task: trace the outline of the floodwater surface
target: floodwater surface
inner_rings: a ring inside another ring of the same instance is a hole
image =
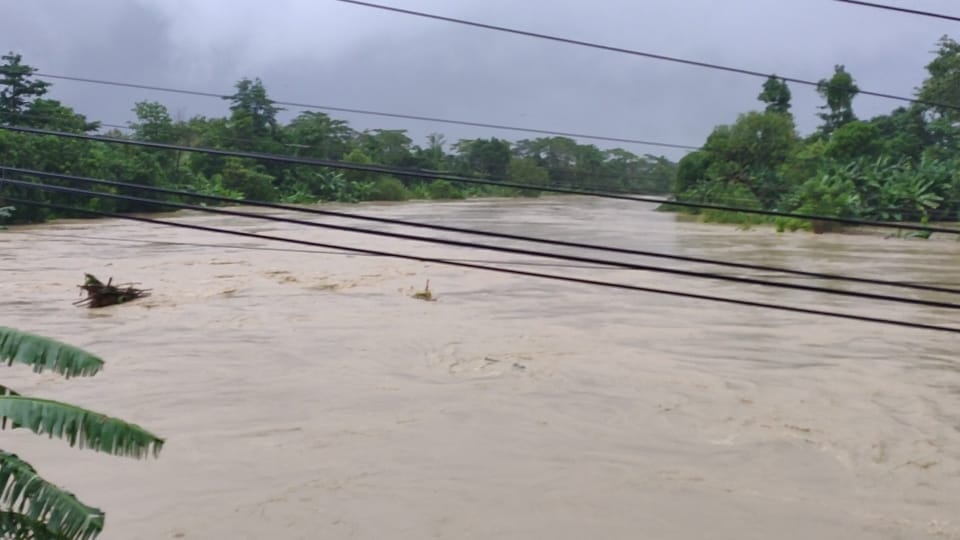
[[[960,539],[960,340],[957,335],[715,303],[321,249],[117,220],[59,222],[0,231],[0,324],[55,337],[98,353],[108,365],[96,378],[67,380],[19,366],[4,369],[2,382],[28,395],[65,400],[140,424],[168,440],[158,460],[138,461],[81,451],[30,433],[2,431],[3,446],[32,462],[42,475],[108,512],[104,539],[585,539]],[[353,212],[677,254],[960,288],[960,244],[947,239],[905,240],[874,234],[789,234],[692,223],[645,205],[574,198],[330,207]],[[181,213],[164,219],[327,243],[486,263],[524,270],[937,324],[956,324],[957,312],[648,272],[598,267],[232,217]],[[96,311],[73,307],[84,272],[152,289],[152,297]],[[577,255],[959,302],[947,295],[833,283],[578,250]],[[413,299],[429,280],[436,302]],[[348,224],[342,219],[298,215],[319,222]],[[460,236],[405,229],[414,235]]]

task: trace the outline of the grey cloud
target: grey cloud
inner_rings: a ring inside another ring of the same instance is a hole
[[[45,71],[224,92],[241,76],[262,76],[274,98],[298,101],[700,145],[715,124],[732,122],[738,114],[756,108],[760,79],[637,58],[387,13],[330,1],[280,0],[267,4],[245,0],[98,2],[99,9],[79,8],[72,1],[18,3],[13,16],[0,21],[0,48],[22,51],[27,62]],[[677,56],[816,80],[830,75],[834,64],[844,63],[863,88],[910,96],[925,76],[923,68],[937,39],[954,28],[942,22],[819,0],[644,1],[612,0],[597,2],[543,0],[450,2],[426,0],[395,5]],[[226,104],[213,100],[62,83],[56,83],[56,96],[92,117],[113,122],[129,120],[133,101],[157,98],[182,115],[223,114]],[[418,139],[435,130],[449,138],[496,135],[518,140],[523,134],[365,117],[347,117],[356,128],[406,128]],[[813,89],[793,85],[795,112],[802,132],[813,130],[818,99]],[[861,96],[855,105],[862,118],[885,112],[900,104]],[[950,0],[929,1],[929,9],[951,12]],[[656,149],[639,147],[631,150],[658,153]]]

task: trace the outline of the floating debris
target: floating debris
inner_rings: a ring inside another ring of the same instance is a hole
[[[413,298],[426,301],[437,301],[433,294],[430,290],[429,283],[427,279],[425,289],[416,293],[412,295]]]
[[[132,282],[119,285],[112,285],[112,276],[106,284],[102,282],[92,274],[85,273],[85,283],[78,288],[87,293],[87,297],[72,304],[91,308],[97,308],[126,303],[138,298],[150,296],[149,290],[136,288]]]

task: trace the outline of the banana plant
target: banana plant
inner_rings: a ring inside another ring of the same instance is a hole
[[[103,510],[82,503],[72,494],[43,479],[31,465],[16,455],[0,449],[0,537],[22,539],[90,540],[97,537],[104,527],[105,517]],[[72,447],[85,448],[114,455],[140,459],[160,453],[164,440],[135,425],[66,403],[23,396],[8,387],[0,385],[0,429],[25,429],[36,434],[64,440]],[[48,370],[68,378],[93,376],[103,369],[104,360],[84,350],[49,338],[5,327],[0,327],[0,362],[25,364],[38,374]]]
[[[938,209],[943,199],[942,193],[946,193],[951,184],[951,170],[940,163],[925,159],[916,164],[906,160],[895,161],[886,156],[873,160],[859,160],[837,168],[834,173],[853,182],[857,189],[863,202],[863,217],[888,221],[928,220],[931,212]]]

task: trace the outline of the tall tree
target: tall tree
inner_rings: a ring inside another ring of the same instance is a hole
[[[166,107],[158,102],[141,101],[136,103],[133,111],[136,115],[138,121],[130,124],[134,131],[134,135],[137,139],[150,142],[167,143],[175,142],[175,133],[173,121]]]
[[[929,108],[938,115],[953,121],[960,119],[960,112],[955,108],[960,106],[960,43],[944,35],[939,42],[936,58],[926,66],[929,76],[923,83],[918,92],[918,96],[921,100],[946,105],[946,107],[937,105]]]
[[[22,63],[22,56],[11,52],[0,58],[3,62],[0,66],[0,105],[0,124],[17,124],[23,121],[25,113],[32,102],[46,94],[49,83],[31,78],[37,69]]]
[[[736,185],[746,189],[762,205],[772,208],[788,188],[783,178],[777,173],[799,142],[793,119],[789,114],[750,112],[739,117],[735,124],[717,127],[708,138],[702,150],[692,153],[680,161],[677,177],[677,189],[686,191],[710,184],[721,185]]]
[[[923,154],[924,150],[931,145],[934,141],[925,118],[924,108],[918,104],[907,107],[897,108],[888,115],[884,115],[871,119],[870,123],[876,126],[879,131],[879,137],[883,146],[883,153],[898,158],[905,157],[913,161],[919,160]]]
[[[300,114],[283,128],[285,139],[301,147],[298,155],[321,158],[334,159],[339,159],[349,152],[351,141],[355,136],[354,132],[345,121],[332,119],[326,114],[312,111],[308,111]]]
[[[857,119],[854,113],[852,103],[854,98],[860,91],[851,74],[846,71],[844,65],[836,65],[833,77],[819,81],[817,91],[826,102],[820,109],[826,111],[817,115],[824,121],[820,128],[821,133],[828,136],[841,126]]]
[[[439,133],[430,133],[427,137],[428,146],[420,151],[420,153],[425,166],[430,169],[438,170],[443,168],[445,164],[445,154],[444,147],[446,143],[445,137]]]
[[[469,174],[476,173],[501,178],[505,176],[511,160],[511,150],[509,142],[495,138],[483,139],[460,140],[453,147],[458,153],[457,159],[460,171]]]
[[[40,98],[35,100],[29,104],[26,111],[23,115],[20,123],[30,126],[76,133],[84,133],[96,130],[100,127],[100,122],[89,122],[84,115],[78,113],[71,108],[56,100]]]
[[[359,134],[356,139],[357,146],[378,165],[399,166],[403,167],[413,165],[412,139],[406,134],[406,130],[396,130],[376,129],[371,131],[365,131]]]
[[[265,87],[259,78],[252,80],[245,78],[235,83],[236,93],[223,99],[231,100],[231,112],[230,125],[231,136],[236,146],[244,149],[269,150],[278,127],[277,114],[284,109],[275,106],[274,101],[269,98]]]
[[[758,96],[759,100],[766,104],[766,112],[789,113],[791,106],[791,92],[786,82],[772,74],[764,83],[761,92]]]

